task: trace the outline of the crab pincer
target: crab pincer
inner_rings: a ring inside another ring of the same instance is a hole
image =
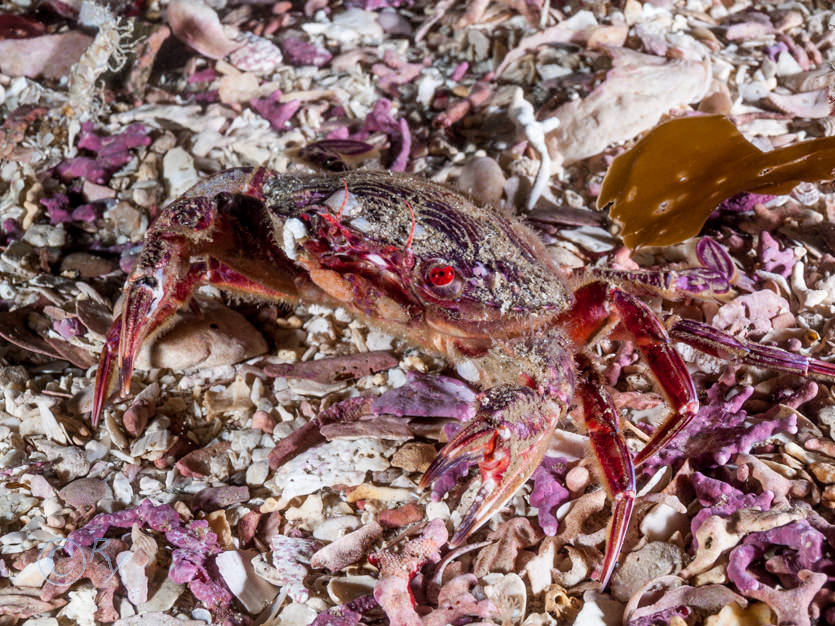
[[[479,416],[467,423],[444,448],[422,477],[421,487],[426,488],[445,473],[457,467],[477,463],[479,468],[481,484],[472,504],[449,543],[454,547],[463,543],[470,534],[485,523],[514,494],[540,463],[548,447],[553,429],[559,417],[559,411],[545,409],[533,390],[525,387],[500,386],[492,388],[481,396]]]

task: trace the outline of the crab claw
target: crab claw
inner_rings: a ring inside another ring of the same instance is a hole
[[[114,368],[121,332],[121,315],[117,315],[105,338],[105,344],[100,357],[94,391],[91,421],[93,428],[97,427],[105,401],[109,395],[114,381]]]
[[[555,405],[552,410],[533,390],[524,387],[503,386],[490,389],[483,395],[479,414],[446,445],[421,479],[421,487],[425,487],[445,473],[457,467],[466,466],[477,461],[481,477],[481,485],[459,528],[448,544],[453,547],[460,545],[509,500],[539,465],[548,447],[554,424],[560,412]]]
[[[120,390],[123,395],[128,394],[135,358],[143,341],[151,334],[159,330],[190,297],[196,286],[206,274],[205,262],[189,263],[181,261],[188,258],[182,249],[186,244],[182,238],[158,239],[155,245],[146,247],[127,281],[121,309],[106,336],[105,346],[100,359],[95,385],[91,422],[94,427],[98,424],[104,404],[111,390],[117,368]]]
[[[177,242],[163,242],[172,248],[154,266],[144,266],[139,263],[129,277],[125,288],[121,317],[121,330],[118,351],[119,383],[123,395],[128,394],[135,358],[144,340],[163,326],[190,298],[197,285],[206,274],[206,264],[202,262],[190,264],[183,262],[183,255],[178,249]]]

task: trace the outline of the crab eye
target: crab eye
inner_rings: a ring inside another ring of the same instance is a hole
[[[430,264],[424,271],[424,279],[426,288],[437,297],[447,301],[457,298],[462,292],[464,288],[464,282],[460,274],[453,266],[441,261]]]
[[[428,273],[428,280],[433,286],[440,287],[448,286],[455,278],[455,270],[449,265],[444,265],[442,266],[435,266],[430,269]]]

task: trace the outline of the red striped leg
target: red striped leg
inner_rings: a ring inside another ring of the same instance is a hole
[[[749,365],[807,376],[816,376],[831,379],[835,378],[835,364],[777,348],[739,340],[728,334],[705,324],[691,320],[679,320],[674,323],[669,331],[672,338],[692,346],[701,351],[716,357]]]
[[[671,345],[666,329],[651,309],[635,297],[613,287],[610,292],[613,304],[619,315],[622,327],[627,331],[657,380],[673,411],[672,415],[662,423],[646,445],[633,459],[636,467],[654,455],[666,445],[668,441],[684,428],[698,411],[699,405],[694,383],[680,356]]]
[[[620,430],[617,410],[610,395],[595,372],[581,363],[582,372],[577,387],[577,394],[582,403],[584,419],[593,450],[602,470],[605,486],[614,502],[613,513],[608,532],[605,556],[601,568],[596,577],[602,588],[606,587],[617,561],[627,532],[635,498],[635,476],[632,460]]]
[[[91,420],[93,428],[97,427],[102,410],[104,402],[111,392],[115,381],[115,368],[121,333],[121,315],[117,315],[106,335],[104,347],[100,356],[95,384]]]
[[[575,292],[576,301],[571,310],[562,315],[559,321],[565,332],[579,347],[595,341],[595,337],[616,321],[638,348],[665,395],[673,413],[659,428],[644,448],[635,458],[635,466],[639,465],[655,454],[692,419],[698,409],[698,400],[694,384],[681,358],[671,345],[666,329],[652,310],[637,298],[612,285],[602,282],[594,282],[583,286]]]

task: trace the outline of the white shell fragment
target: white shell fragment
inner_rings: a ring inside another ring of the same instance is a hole
[[[491,600],[498,610],[498,614],[503,624],[519,624],[524,620],[527,600],[527,592],[524,583],[517,573],[507,574],[490,574],[484,577],[484,594]]]
[[[291,259],[296,259],[296,242],[307,236],[307,230],[303,223],[298,218],[290,218],[284,224],[282,231],[282,241],[284,253]]]
[[[301,454],[278,469],[273,477],[264,484],[279,493],[284,500],[316,492],[325,487],[340,484],[355,486],[363,482],[367,471],[381,471],[389,467],[384,455],[388,452],[387,446],[378,440],[364,438],[355,440],[335,440],[316,447]]]
[[[356,196],[349,191],[347,194],[343,187],[332,194],[323,204],[328,205],[336,215],[342,212],[342,215],[349,218],[359,216],[362,207]]]
[[[278,588],[257,575],[251,562],[257,554],[253,551],[232,550],[223,552],[216,557],[216,563],[219,571],[229,588],[247,609],[251,613],[257,614],[278,594]]]

